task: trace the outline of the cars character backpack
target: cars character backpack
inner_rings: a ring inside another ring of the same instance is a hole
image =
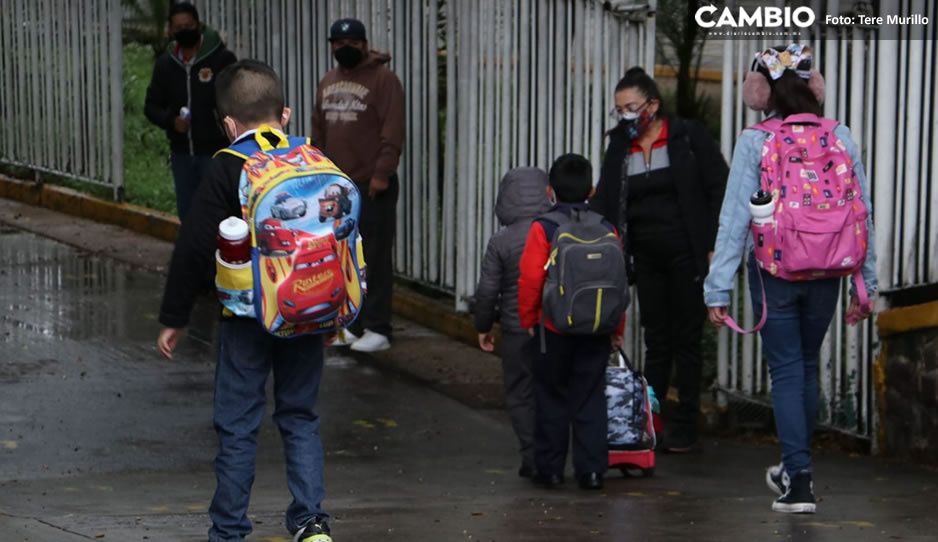
[[[361,204],[359,191],[353,182],[305,138],[290,136],[264,125],[250,137],[218,152],[232,154],[245,160],[239,183],[239,190],[243,219],[248,223],[252,246],[251,263],[232,267],[216,257],[216,284],[220,299],[228,314],[245,317],[255,317],[269,333],[284,338],[307,334],[330,333],[348,325],[357,317],[365,295],[364,264],[358,227]]]
[[[583,209],[573,209],[571,216],[559,211],[551,211],[540,218],[557,225],[552,237],[550,255],[546,266],[547,274],[542,297],[543,319],[551,321],[558,333],[573,335],[599,335],[612,333],[618,325],[628,305],[627,280],[623,252],[619,239],[603,222],[603,217],[597,213]]]

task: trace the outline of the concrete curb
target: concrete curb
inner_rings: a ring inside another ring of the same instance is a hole
[[[0,197],[103,223],[111,224],[165,241],[174,242],[178,234],[179,220],[173,215],[131,204],[105,201],[68,188],[52,185],[21,181],[0,175]]]
[[[938,302],[930,302],[917,305],[886,310],[880,313],[877,318],[878,334],[883,338],[902,333],[906,333],[923,329],[938,327]]]

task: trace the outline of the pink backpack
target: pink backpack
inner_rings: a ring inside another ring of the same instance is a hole
[[[772,221],[763,225],[751,224],[756,264],[776,277],[791,281],[802,281],[855,275],[860,303],[869,306],[860,270],[866,258],[868,240],[867,221],[868,211],[862,197],[862,191],[853,168],[853,163],[844,143],[834,134],[838,121],[809,114],[795,114],[784,119],[772,118],[751,127],[768,133],[762,148],[761,173],[761,189],[773,196],[775,207]],[[766,317],[764,291],[762,319],[753,331],[761,329]],[[743,333],[734,323],[729,326]]]

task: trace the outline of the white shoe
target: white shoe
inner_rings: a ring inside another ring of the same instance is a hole
[[[390,348],[390,343],[387,336],[366,329],[363,336],[354,342],[351,346],[351,350],[359,352],[377,352],[386,350]]]
[[[337,347],[350,346],[360,338],[355,335],[347,329],[341,329],[338,333],[336,338],[331,345]]]

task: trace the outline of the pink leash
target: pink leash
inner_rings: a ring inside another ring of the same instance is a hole
[[[858,298],[860,302],[856,308],[848,311],[845,318],[847,323],[851,325],[855,325],[863,319],[864,313],[870,313],[872,308],[861,272],[858,270],[853,276],[857,291]],[[764,283],[762,276],[762,270],[757,268],[762,298],[762,306],[761,317],[758,323],[750,330],[746,330],[737,324],[733,318],[727,315],[724,322],[729,328],[738,333],[743,334],[749,334],[759,331],[764,326],[767,316],[767,304]]]

